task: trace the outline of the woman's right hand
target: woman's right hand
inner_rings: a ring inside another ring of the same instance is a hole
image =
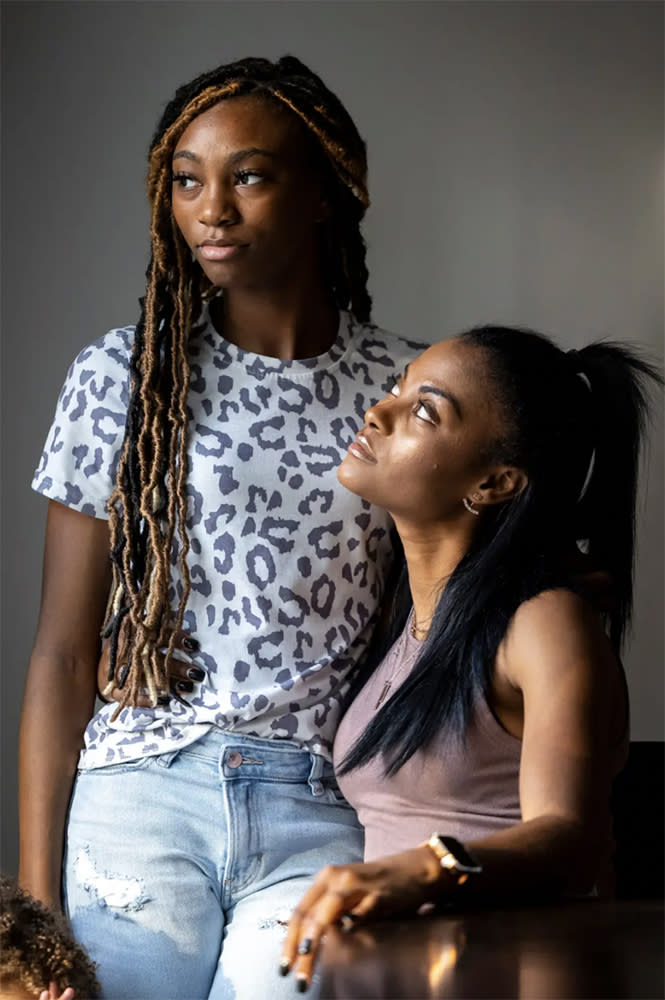
[[[195,684],[204,680],[205,672],[191,658],[190,654],[197,652],[200,648],[197,640],[187,632],[180,630],[176,631],[175,647],[176,656],[172,657],[168,672],[169,690],[159,691],[158,702],[162,707],[168,705],[172,697],[180,701],[183,696],[193,692]],[[110,664],[110,644],[107,640],[104,646],[97,667],[97,684],[99,697],[105,701],[121,701],[125,690],[114,683],[111,687],[108,679]],[[152,702],[146,690],[138,698],[137,707],[152,707]],[[119,665],[116,670],[116,677],[121,676],[125,665]]]
[[[297,991],[304,992],[308,988],[324,937],[333,928],[348,921],[351,927],[359,920],[372,920],[400,914],[415,915],[422,905],[444,896],[456,888],[457,878],[441,868],[437,857],[429,846],[422,844],[414,848],[369,862],[327,866],[320,871],[292,914],[283,944],[279,970],[283,976],[293,971]]]

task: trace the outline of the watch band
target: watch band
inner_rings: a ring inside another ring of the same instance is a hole
[[[421,846],[427,846],[432,850],[439,860],[440,866],[456,877],[458,886],[464,884],[471,875],[476,875],[482,873],[482,867],[469,853],[466,849],[456,838],[442,835],[438,833],[433,833],[430,838]]]

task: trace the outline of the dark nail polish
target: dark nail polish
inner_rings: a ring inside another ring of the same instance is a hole
[[[183,648],[189,651],[197,651],[199,648],[199,641],[190,636],[185,636],[182,640],[182,644]]]
[[[304,938],[301,942],[298,948],[298,954],[302,955],[306,955],[310,953],[312,948],[312,940],[308,938]]]
[[[203,681],[205,677],[205,672],[201,668],[195,667],[190,667],[187,672],[187,676],[190,680],[194,681],[199,682]]]
[[[190,681],[178,681],[175,686],[177,691],[184,693],[191,693],[193,690],[193,683]]]
[[[302,977],[298,977],[296,980],[296,990],[301,993],[305,993],[308,987],[308,982],[306,978]]]
[[[168,705],[170,701],[170,696],[168,695],[162,695],[158,697],[157,701],[158,705]]]
[[[281,976],[285,976],[288,974],[290,967],[290,963],[286,960],[281,960],[279,966],[279,973]]]
[[[123,666],[118,672],[118,685],[121,686],[125,683],[128,675],[129,669],[127,666]]]

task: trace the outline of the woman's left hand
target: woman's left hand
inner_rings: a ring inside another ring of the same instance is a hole
[[[280,972],[285,976],[290,970],[295,974],[298,990],[304,992],[308,987],[321,944],[327,930],[336,924],[355,923],[358,919],[379,918],[400,913],[415,913],[421,905],[434,899],[440,894],[446,876],[430,848],[422,846],[374,862],[325,867],[321,870],[295,910],[289,923],[280,963]]]

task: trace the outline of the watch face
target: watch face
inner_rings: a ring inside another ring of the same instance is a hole
[[[478,872],[482,870],[480,865],[468,852],[462,843],[455,838],[447,836],[438,835],[438,839],[441,844],[455,859],[457,863],[457,870],[468,870],[472,872]]]

